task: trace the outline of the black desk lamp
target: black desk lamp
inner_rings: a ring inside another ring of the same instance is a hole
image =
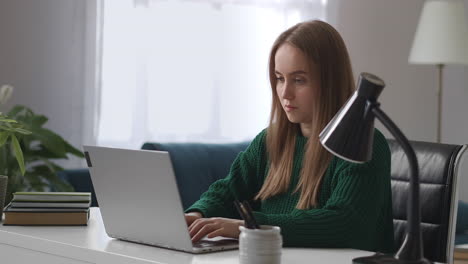
[[[361,73],[358,82],[358,89],[334,117],[324,129],[319,136],[321,144],[329,151],[333,154],[348,161],[360,163],[368,161],[372,158],[373,139],[374,129],[374,117],[377,117],[391,133],[402,147],[408,158],[410,167],[410,195],[408,201],[407,211],[408,219],[405,239],[402,245],[398,251],[394,256],[378,253],[372,256],[355,258],[352,263],[409,263],[413,264],[426,263],[431,263],[423,257],[423,246],[420,225],[419,180],[418,164],[416,156],[413,149],[404,135],[388,116],[381,109],[377,99],[386,84],[378,77],[368,73]]]

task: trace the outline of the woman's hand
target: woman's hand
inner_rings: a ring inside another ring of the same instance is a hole
[[[222,236],[232,238],[238,238],[240,233],[239,226],[243,226],[244,222],[243,220],[224,218],[199,218],[194,221],[189,227],[189,231],[192,241],[193,242],[197,242],[202,238],[207,235],[208,238],[212,238],[218,236]]]
[[[185,219],[187,223],[187,226],[189,226],[196,220],[202,218],[202,214],[198,212],[192,212],[185,214]]]

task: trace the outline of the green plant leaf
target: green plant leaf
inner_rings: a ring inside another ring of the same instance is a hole
[[[37,169],[39,167],[47,168],[48,171],[56,173],[56,172],[65,170],[64,169],[64,168],[56,164],[52,161],[45,157],[41,155],[37,155],[33,156],[32,155],[28,155],[29,162],[27,163],[31,165],[28,167],[28,171],[30,172]]]
[[[17,161],[20,168],[21,174],[24,175],[25,173],[25,167],[23,154],[19,143],[18,140],[14,134],[12,134],[11,137],[12,141],[12,145],[14,150]]]
[[[32,126],[35,127],[42,127],[48,120],[48,118],[46,116],[42,115],[34,115],[31,121]]]
[[[57,165],[51,161],[47,160],[49,159],[41,158],[40,156],[39,160],[41,160],[46,167],[52,172],[56,173],[58,171],[62,171],[63,169],[63,168]]]
[[[17,122],[0,122],[0,135],[9,134],[15,136],[17,142],[13,142],[12,138],[8,137],[5,142],[4,146],[0,150],[0,169],[5,170],[4,174],[11,176],[8,182],[8,192],[23,190],[49,190],[52,188],[56,191],[71,191],[74,189],[56,174],[63,169],[63,168],[54,163],[53,160],[67,159],[69,154],[80,157],[84,156],[82,152],[74,147],[66,141],[59,135],[50,130],[43,127],[49,119],[45,116],[35,114],[30,108],[20,105],[16,105],[7,115],[1,115],[0,118],[16,120]],[[18,166],[20,157],[16,150],[21,151],[23,160],[24,166]]]
[[[0,122],[11,123],[17,123],[17,121],[12,119],[4,118],[0,118]]]
[[[32,132],[22,128],[15,128],[14,130],[19,133],[26,135],[28,135],[32,134]]]
[[[51,162],[47,164],[39,164],[31,168],[29,168],[27,173],[26,173],[28,181],[30,182],[33,189],[38,189],[37,186],[46,183],[45,187],[51,187],[55,190],[66,191],[74,191],[73,187],[69,183],[65,182],[58,176],[57,172],[64,169],[56,165]],[[36,180],[40,178],[40,181]]]
[[[33,135],[40,141],[43,146],[55,154],[59,156],[61,156],[65,154],[65,147],[64,140],[59,136],[53,132],[47,129],[43,128],[32,128]]]
[[[65,140],[64,144],[65,142],[65,148],[68,154],[69,153],[70,153],[74,155],[75,156],[82,158],[84,158],[84,156],[83,152],[77,149],[67,142]]]
[[[0,147],[4,145],[8,139],[8,138],[10,134],[5,132],[0,132]]]
[[[10,126],[8,126],[8,122],[6,125],[0,125],[0,130],[3,130],[13,132],[15,131],[14,128],[13,128]]]
[[[63,191],[66,192],[71,192],[75,191],[74,187],[70,184],[67,182],[59,179],[57,180],[51,181],[51,182],[57,190]]]
[[[44,190],[48,185],[48,181],[44,179],[44,177],[40,174],[32,174],[28,172],[25,177],[25,186],[22,188],[26,188],[29,191],[46,191]]]
[[[21,112],[28,108],[22,105],[17,105],[13,107],[7,114],[7,116],[14,117],[20,113]]]
[[[60,155],[58,155],[52,152],[51,151],[40,146],[40,148],[36,150],[32,150],[28,151],[28,155],[30,158],[37,159],[41,157],[43,158],[50,159],[65,159],[67,158],[66,154]]]

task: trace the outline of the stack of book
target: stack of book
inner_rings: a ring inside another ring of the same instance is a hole
[[[463,244],[461,245],[457,245],[455,246],[454,255],[454,264],[468,264],[468,244]]]
[[[11,203],[6,206],[4,210],[5,218],[3,224],[6,225],[87,225],[89,217],[89,210],[91,202],[91,193],[75,192],[15,192]]]

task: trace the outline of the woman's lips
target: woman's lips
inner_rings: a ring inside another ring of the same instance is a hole
[[[290,105],[286,105],[285,107],[286,111],[292,111],[298,108]]]

